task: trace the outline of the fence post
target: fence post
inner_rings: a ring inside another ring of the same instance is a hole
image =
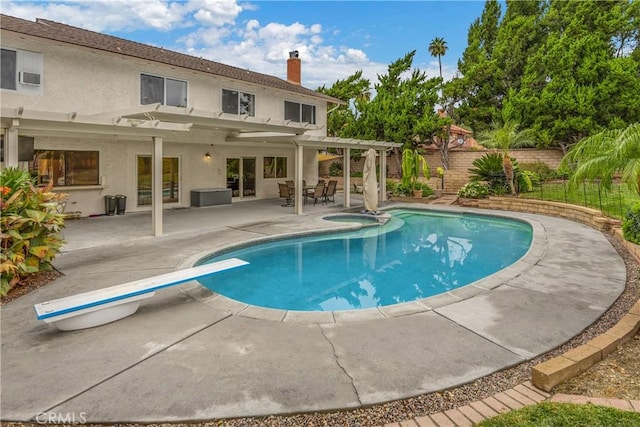
[[[588,207],[587,200],[586,185],[584,179],[583,182],[583,186],[584,202],[584,206],[587,207]]]
[[[598,191],[599,203],[600,211],[603,212],[602,202],[601,189],[601,185],[600,181],[597,182],[598,186]]]

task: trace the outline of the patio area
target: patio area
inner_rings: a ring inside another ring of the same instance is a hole
[[[602,234],[586,226],[564,219],[528,214],[508,214],[531,222],[537,231],[535,258],[526,258],[492,277],[490,285],[473,284],[474,292],[447,293],[422,304],[420,311],[414,305],[381,310],[381,319],[333,316],[333,321],[319,321],[292,313],[270,319],[247,305],[228,303],[193,283],[163,290],[146,302],[135,315],[104,326],[72,332],[60,332],[34,318],[33,305],[48,300],[165,273],[185,267],[204,254],[244,241],[346,226],[321,220],[324,214],[343,210],[339,194],[334,205],[305,205],[305,215],[296,215],[278,199],[242,202],[224,206],[165,211],[165,236],[151,237],[150,213],[71,220],[63,233],[68,242],[54,264],[65,276],[55,282],[2,307],[2,420],[34,421],[42,414],[73,414],[93,423],[183,421],[354,408],[453,387],[532,358],[566,342],[596,320],[625,288],[625,264]],[[405,206],[458,211],[457,207],[388,204],[384,207]],[[353,200],[354,210],[361,209],[361,200]]]

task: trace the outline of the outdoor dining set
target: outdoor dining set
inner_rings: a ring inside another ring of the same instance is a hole
[[[308,199],[310,202],[312,199],[315,206],[319,200],[323,204],[327,204],[328,202],[335,203],[335,195],[337,184],[337,180],[330,180],[327,182],[321,180],[314,186],[307,186],[306,181],[303,179],[303,189],[302,187],[303,203],[306,204]],[[279,189],[279,196],[285,200],[282,206],[293,206],[293,202],[295,197],[295,186],[293,180],[288,180],[283,183],[278,183]]]

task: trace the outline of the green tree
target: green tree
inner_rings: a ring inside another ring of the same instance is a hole
[[[502,160],[502,166],[512,196],[516,194],[515,185],[515,181],[514,166],[509,153],[509,149],[535,145],[531,136],[531,132],[527,130],[518,130],[518,124],[512,121],[506,120],[503,125],[495,124],[492,130],[483,132],[478,136],[478,142],[486,147],[499,149],[503,151]]]
[[[563,164],[578,166],[571,178],[570,183],[577,184],[585,180],[593,181],[599,180],[605,189],[610,189],[614,176],[619,173],[623,182],[632,190],[640,194],[640,123],[634,123],[624,129],[606,130],[584,139],[575,145],[563,159]]]
[[[548,9],[541,20],[540,25],[545,34],[544,40],[527,62],[520,90],[511,92],[507,100],[513,105],[517,119],[523,126],[533,129],[543,146],[559,147],[566,153],[570,146],[584,138],[607,128],[621,128],[640,119],[640,63],[628,52],[630,45],[637,45],[637,35],[628,28],[637,25],[636,5],[626,0],[617,0],[608,2],[594,1],[567,2],[563,1],[550,1]]]
[[[493,56],[494,48],[497,40],[501,10],[498,0],[487,0],[482,16],[474,21],[471,25],[468,32],[468,45],[463,54],[462,59],[458,61],[458,68],[462,76],[462,81],[464,88],[465,96],[459,107],[459,114],[463,122],[477,132],[488,129],[490,125],[499,115],[500,101],[496,94],[500,92],[500,74]]]
[[[434,110],[438,99],[439,78],[427,78],[426,73],[412,67],[415,51],[412,51],[389,65],[387,74],[378,75],[378,81],[374,86],[375,97],[368,99],[364,97],[355,99],[353,104],[354,112],[354,120],[347,123],[340,132],[339,136],[364,139],[372,139],[402,143],[404,148],[415,148],[419,145],[433,140],[433,136],[443,127],[443,121]],[[395,160],[400,171],[400,150],[395,150]]]
[[[355,101],[363,99],[369,100],[371,96],[371,81],[362,77],[363,72],[360,70],[343,80],[338,80],[329,87],[322,86],[315,90],[341,100],[346,104],[336,106],[332,109],[327,118],[327,136],[336,137],[341,136],[341,132],[349,123],[354,121],[356,112],[351,106]]]
[[[448,49],[446,41],[443,38],[437,37],[430,42],[428,49],[431,55],[438,58],[439,68],[439,74],[441,79],[443,78],[442,71],[441,57],[445,55]]]

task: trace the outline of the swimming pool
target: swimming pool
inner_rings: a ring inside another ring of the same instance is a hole
[[[387,306],[426,298],[464,286],[507,267],[522,257],[530,247],[532,240],[532,226],[525,222],[494,216],[406,209],[389,210],[390,218],[384,225],[363,227],[358,230],[284,239],[235,249],[206,259],[203,263],[238,257],[251,263],[241,269],[199,279],[201,284],[211,290],[234,300],[257,306],[276,309],[306,311],[338,311]]]

